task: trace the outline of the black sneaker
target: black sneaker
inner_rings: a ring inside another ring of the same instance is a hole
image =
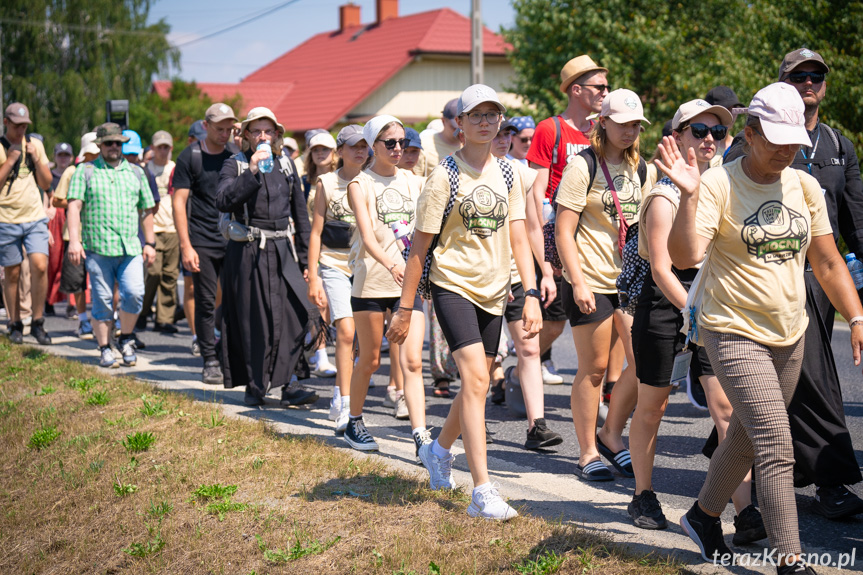
[[[639,495],[634,495],[632,500],[628,506],[628,512],[632,519],[635,526],[644,529],[657,530],[666,529],[668,525],[667,521],[662,511],[661,506],[654,492],[650,490],[645,490]]]
[[[492,383],[491,388],[491,403],[497,405],[503,404],[505,401],[505,391],[504,386],[506,380],[502,379],[496,381]]]
[[[817,487],[816,492],[815,501],[813,507],[814,511],[831,520],[836,520],[859,514],[863,511],[863,500],[844,486],[840,485],[835,487]]]
[[[205,361],[202,373],[202,382],[206,384],[215,385],[220,385],[224,383],[223,374],[218,360],[214,359]]]
[[[8,337],[11,343],[16,344],[23,344],[23,322],[19,321],[17,322],[13,322],[9,321],[7,328]]]
[[[142,350],[146,349],[146,345],[143,341],[138,338],[137,334],[133,332],[131,335],[136,349],[138,350]]]
[[[419,450],[422,445],[432,443],[431,433],[429,429],[423,429],[413,434],[413,438],[415,443],[415,451],[418,463],[423,464],[419,458]]]
[[[349,418],[348,424],[343,437],[350,446],[355,449],[361,451],[378,451],[378,445],[368,431],[361,416],[358,418]]]
[[[175,325],[168,323],[160,323],[156,322],[154,327],[154,331],[165,334],[174,334],[178,333],[179,329]]]
[[[732,542],[736,545],[745,545],[766,538],[767,535],[762,516],[760,512],[754,505],[751,504],[734,517],[735,533]]]
[[[289,385],[284,385],[280,402],[281,406],[297,406],[309,404],[316,402],[320,397],[313,391],[308,390],[298,384],[293,386]]]
[[[792,564],[780,566],[777,566],[777,575],[818,575],[811,566],[807,565],[804,561],[800,560]]]
[[[698,547],[704,560],[715,564],[720,562],[731,561],[734,553],[727,547],[723,538],[721,522],[719,517],[713,518],[708,516],[704,519],[699,519],[699,516],[707,516],[703,513],[697,513],[697,500],[685,515],[681,517],[680,524],[685,534],[689,536]]]
[[[562,438],[559,434],[549,430],[547,426],[544,418],[538,418],[534,420],[534,427],[527,432],[527,439],[524,446],[526,450],[534,450],[558,445],[562,443]]]
[[[37,341],[41,345],[52,345],[52,340],[44,328],[44,318],[40,318],[32,320],[30,333]]]
[[[248,386],[245,392],[243,401],[245,405],[252,407],[264,405],[264,401],[262,397],[259,396],[252,392],[250,392]]]

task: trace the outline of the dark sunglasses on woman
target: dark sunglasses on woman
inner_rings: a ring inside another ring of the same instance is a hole
[[[394,150],[397,144],[404,150],[406,145],[407,140],[405,138],[399,139],[394,139],[390,139],[382,140],[376,140],[382,142],[387,150]]]
[[[708,133],[712,134],[714,140],[719,141],[725,139],[728,131],[728,127],[723,125],[717,125],[710,127],[702,123],[695,123],[687,125],[684,129],[690,128],[694,137],[697,139],[703,139],[707,137]]]

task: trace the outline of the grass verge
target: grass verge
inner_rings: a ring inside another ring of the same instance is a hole
[[[105,376],[97,370],[25,347],[13,346],[0,337],[0,438],[4,447],[0,459],[0,573],[356,573],[391,574],[510,573],[543,575],[552,573],[651,574],[686,573],[684,567],[664,557],[633,557],[592,533],[574,527],[524,515],[503,525],[469,518],[465,512],[469,501],[464,492],[430,492],[423,476],[393,472],[380,458],[356,458],[311,438],[277,435],[264,423],[223,418],[213,407],[196,403],[182,395],[158,392],[151,385],[128,378]]]

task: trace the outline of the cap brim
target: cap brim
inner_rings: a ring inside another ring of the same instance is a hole
[[[360,133],[351,135],[344,140],[342,145],[354,146],[361,141],[364,141],[364,136]]]
[[[796,126],[769,122],[760,118],[760,123],[765,137],[769,142],[775,145],[797,145],[812,146],[812,143],[804,126]]]
[[[486,103],[491,103],[496,105],[499,109],[501,113],[506,113],[506,108],[500,101],[496,100],[489,99],[487,100],[482,100],[474,103],[462,110],[462,114],[468,113],[474,109],[481,104]]]
[[[115,142],[127,143],[131,139],[127,136],[106,136],[95,141],[96,145],[101,145],[101,144],[114,141]]]
[[[230,119],[235,122],[239,122],[240,120],[234,116],[230,115],[226,115],[222,116],[215,116],[205,120],[208,122],[217,123],[226,120]]]
[[[617,114],[612,114],[606,117],[619,124],[622,124],[638,120],[647,123],[648,125],[652,124],[641,114],[635,113],[619,113]]]

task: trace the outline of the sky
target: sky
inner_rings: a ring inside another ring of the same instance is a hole
[[[163,18],[170,26],[169,41],[181,50],[181,69],[173,68],[160,76],[164,79],[176,76],[188,81],[209,82],[236,82],[246,75],[282,55],[316,34],[337,29],[339,8],[349,0],[297,0],[283,8],[249,23],[208,39],[192,42],[197,39],[284,3],[286,0],[155,0],[150,11],[151,22]],[[514,24],[514,11],[509,0],[481,0],[482,19],[485,25],[495,32]],[[399,16],[448,7],[469,17],[471,0],[399,0]],[[375,0],[353,0],[361,9],[361,20],[364,25],[375,20]]]

